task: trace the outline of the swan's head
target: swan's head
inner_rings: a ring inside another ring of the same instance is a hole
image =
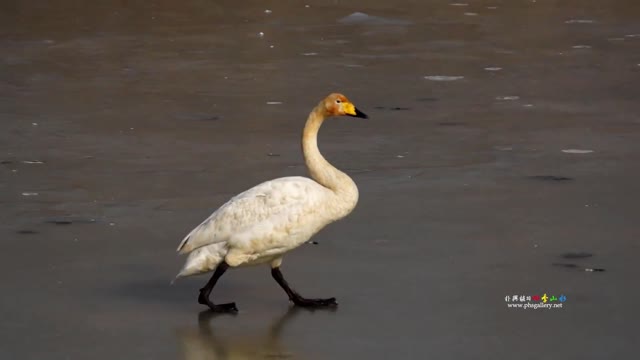
[[[344,95],[337,93],[333,93],[328,96],[324,101],[325,111],[327,116],[349,116],[361,118],[368,118],[368,116],[356,108]]]

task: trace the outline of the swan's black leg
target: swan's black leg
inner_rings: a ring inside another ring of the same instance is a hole
[[[210,279],[204,287],[200,289],[200,293],[197,301],[201,304],[206,305],[214,312],[237,312],[238,310],[235,303],[228,303],[216,305],[209,298],[213,288],[218,280],[225,272],[229,267],[227,263],[223,261],[223,262],[218,265],[214,273]]]
[[[336,298],[320,299],[308,299],[301,296],[288,285],[281,272],[278,266],[271,269],[271,274],[276,281],[283,289],[287,294],[289,298],[296,306],[307,307],[320,307],[337,306]]]

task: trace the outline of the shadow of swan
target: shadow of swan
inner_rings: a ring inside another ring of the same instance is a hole
[[[303,310],[292,306],[282,315],[273,320],[267,332],[264,336],[257,335],[237,336],[219,334],[215,331],[211,320],[220,314],[204,311],[198,314],[198,327],[177,330],[177,336],[182,346],[184,358],[186,360],[241,359],[283,359],[294,358],[293,354],[285,349],[280,342],[280,338],[283,328],[298,314]]]

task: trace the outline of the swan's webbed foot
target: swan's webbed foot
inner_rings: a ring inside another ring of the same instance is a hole
[[[221,313],[237,313],[238,311],[235,303],[215,304],[211,301],[209,297],[217,281],[224,273],[228,268],[228,264],[222,261],[217,267],[214,273],[211,278],[205,286],[206,287],[201,288],[199,294],[198,299],[198,303],[203,305],[207,305],[212,312]]]
[[[291,299],[291,300],[296,306],[308,308],[334,307],[339,306],[334,297],[325,299],[308,299],[298,296]]]
[[[271,272],[273,277],[276,281],[283,289],[287,294],[289,298],[294,304],[296,306],[308,308],[335,307],[338,305],[335,298],[319,299],[308,299],[301,296],[288,285],[281,272],[279,267],[272,267]]]
[[[230,303],[218,304],[214,304],[208,297],[206,293],[206,289],[204,288],[200,290],[200,294],[198,298],[198,303],[204,305],[208,306],[212,312],[221,313],[237,313],[238,311],[235,302]]]

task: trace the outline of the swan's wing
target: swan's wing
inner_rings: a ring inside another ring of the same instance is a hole
[[[234,197],[217,210],[207,219],[188,234],[182,241],[177,250],[181,253],[187,253],[206,245],[228,241],[232,235],[246,232],[251,227],[267,228],[270,221],[281,222],[285,218],[301,213],[306,209],[318,206],[326,196],[329,190],[310,179],[303,177],[287,177],[273,180],[260,184]]]
[[[242,231],[231,234],[225,242],[214,243],[195,248],[189,253],[184,265],[177,277],[189,276],[214,270],[223,259],[231,266],[238,266],[245,263],[251,263],[260,259],[266,259],[277,256],[298,245],[312,235],[314,229],[318,228],[306,221],[301,221],[303,217],[322,224],[322,216],[315,216],[315,212],[322,211],[322,206],[311,208],[301,205],[296,205],[285,208],[286,210],[274,215],[263,221],[248,226]]]
[[[328,218],[321,215],[324,208],[321,203],[311,206],[307,203],[290,206],[265,220],[247,227],[242,231],[232,234],[228,241],[228,251],[225,255],[225,261],[231,266],[236,266],[278,256],[296,247],[308,239],[328,222]]]

